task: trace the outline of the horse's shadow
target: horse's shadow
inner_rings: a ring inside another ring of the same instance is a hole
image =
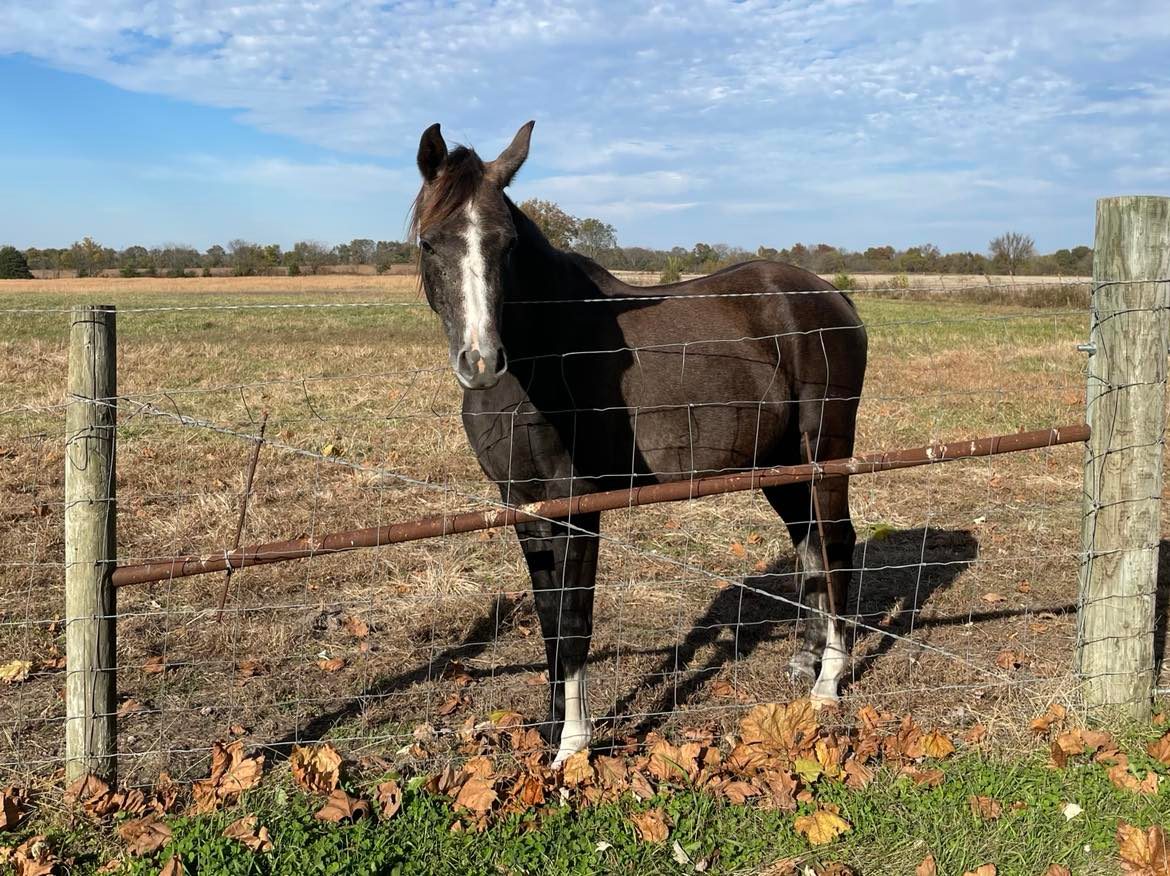
[[[848,604],[840,612],[860,622],[846,630],[850,650],[857,654],[859,644],[867,646],[865,655],[854,659],[847,684],[859,680],[912,626],[929,626],[931,621],[913,620],[934,592],[950,585],[977,558],[978,542],[968,530],[918,529],[897,531],[858,544]],[[776,559],[764,573],[744,579],[744,586],[722,589],[688,633],[647,677],[672,679],[655,704],[639,711],[644,716],[633,732],[638,736],[658,727],[677,706],[688,701],[723,667],[748,658],[760,645],[778,638],[793,638],[794,623],[807,615],[799,603],[798,579],[790,556]],[[613,721],[630,710],[639,689],[633,685],[604,720]],[[700,653],[707,655],[700,663],[693,662]]]
[[[746,579],[743,587],[730,586],[719,591],[685,636],[674,645],[643,650],[643,656],[658,656],[658,665],[630,681],[626,691],[613,704],[609,719],[628,713],[638,692],[669,677],[654,707],[639,710],[644,717],[634,731],[641,734],[661,725],[677,704],[686,702],[722,667],[747,658],[764,643],[792,636],[793,623],[801,617],[791,558],[779,558],[763,573]],[[979,544],[968,530],[917,529],[894,532],[859,543],[855,552],[855,571],[848,605],[843,612],[862,622],[849,633],[851,650],[867,642],[865,655],[854,660],[851,679],[857,681],[887,652],[934,592],[951,584],[976,558]],[[320,738],[340,723],[360,716],[368,702],[437,679],[452,660],[470,661],[487,652],[521,604],[521,598],[497,597],[486,612],[475,620],[460,639],[409,670],[376,679],[368,687],[333,710],[318,715],[271,746],[276,758],[286,755],[293,743]],[[541,671],[543,661],[497,665],[481,673],[471,664],[466,669],[473,676],[490,674],[494,677]],[[590,657],[594,663],[619,657],[616,648],[602,648]],[[916,619],[916,628],[949,623],[950,618]],[[732,636],[721,635],[728,628]]]

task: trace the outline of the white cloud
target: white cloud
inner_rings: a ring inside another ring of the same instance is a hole
[[[290,181],[338,192],[410,187],[412,154],[422,127],[440,119],[448,136],[494,153],[527,117],[539,120],[532,157],[517,191],[559,198],[570,210],[605,209],[631,223],[633,236],[652,234],[661,211],[711,204],[742,217],[789,215],[789,206],[815,197],[845,220],[853,200],[919,207],[918,222],[950,221],[923,211],[948,209],[983,215],[1076,186],[1086,198],[1117,179],[1121,169],[1159,164],[1170,105],[1170,78],[1161,65],[1170,28],[1163,0],[1061,0],[1021,5],[1016,0],[856,2],[671,0],[566,4],[550,0],[404,0],[395,4],[364,0],[268,0],[248,4],[223,0],[103,0],[6,0],[0,15],[0,52],[24,52],[62,69],[85,73],[124,88],[234,110],[246,124],[340,152],[389,159],[401,172],[361,158],[306,166],[275,160],[219,169],[261,183]]]

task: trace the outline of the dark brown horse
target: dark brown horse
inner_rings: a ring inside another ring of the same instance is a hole
[[[856,411],[866,365],[866,333],[849,299],[815,275],[788,265],[757,260],[687,282],[641,290],[621,282],[587,257],[553,248],[535,224],[503,193],[529,153],[530,121],[496,159],[486,163],[465,146],[449,151],[436,123],[422,134],[417,160],[424,182],[415,203],[412,227],[420,245],[422,281],[428,301],[443,322],[455,375],[464,388],[463,419],[468,438],[487,477],[499,485],[504,501],[513,504],[720,472],[807,461],[802,439],[807,434],[815,459],[848,457],[853,451]],[[558,748],[556,765],[589,744],[591,727],[586,701],[585,669],[591,633],[600,515],[584,513],[567,522],[527,523],[516,527],[534,589],[548,660],[552,705],[546,731]],[[805,483],[765,490],[767,499],[787,525],[800,562],[804,600],[813,610],[791,670],[814,679],[813,697],[835,702],[848,657],[841,622],[826,611],[845,607],[855,538],[849,512],[846,478],[817,487],[825,535],[823,552]]]

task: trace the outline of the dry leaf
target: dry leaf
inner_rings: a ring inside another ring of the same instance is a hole
[[[810,815],[800,816],[794,820],[794,829],[799,833],[805,836],[809,843],[813,846],[827,844],[851,829],[850,824],[836,813],[827,808],[821,807]]]
[[[988,796],[973,795],[968,798],[969,805],[973,815],[986,821],[995,820],[999,818],[1002,812],[1002,807],[999,802]]]
[[[117,834],[126,842],[129,853],[135,856],[144,856],[152,854],[169,843],[173,837],[171,829],[155,813],[126,822],[118,827]]]
[[[1168,732],[1158,739],[1149,743],[1147,747],[1147,751],[1150,756],[1164,765],[1170,765],[1170,732]]]
[[[1064,706],[1058,703],[1053,703],[1049,707],[1045,714],[1032,720],[1029,725],[1032,732],[1038,735],[1043,735],[1048,733],[1053,725],[1061,722],[1066,717],[1067,711]]]
[[[1006,598],[1002,595],[996,592],[989,592],[982,595],[982,600],[989,604],[999,604],[1005,602]]]
[[[738,558],[744,558],[747,552],[743,544],[737,541],[732,541],[729,547],[732,554]]]
[[[147,659],[145,663],[141,666],[141,671],[146,674],[159,674],[163,673],[169,668],[165,663],[164,658],[160,655],[153,655]]]
[[[370,809],[369,803],[364,800],[350,796],[342,789],[338,788],[332,792],[324,805],[314,816],[318,820],[333,823],[345,821],[355,822],[369,815]]]
[[[370,630],[368,624],[361,619],[352,615],[347,615],[344,625],[347,632],[355,638],[362,639],[366,638],[369,634]]]
[[[213,742],[211,772],[209,778],[192,783],[192,795],[196,814],[212,811],[225,803],[233,802],[238,795],[259,783],[262,773],[264,758],[261,754],[251,758],[244,758],[242,741],[237,740],[226,745],[219,742]]]
[[[342,757],[331,744],[326,743],[313,747],[295,746],[289,758],[290,771],[296,784],[301,788],[311,793],[324,795],[328,794],[338,787],[341,777]]]
[[[740,726],[742,741],[746,744],[759,744],[789,750],[795,749],[799,741],[814,734],[817,728],[813,707],[809,699],[801,699],[787,705],[777,704],[763,704],[752,709],[743,719]]]
[[[27,792],[14,786],[10,786],[0,791],[0,830],[7,830],[16,827],[23,819],[27,812]]]
[[[320,669],[326,672],[338,672],[346,666],[346,658],[339,656],[331,658],[318,660],[317,665]]]
[[[387,780],[377,786],[377,793],[376,800],[379,804],[382,821],[392,818],[400,809],[402,804],[402,791],[394,780]]]
[[[1170,866],[1164,830],[1157,824],[1145,830],[1120,821],[1117,828],[1116,837],[1123,870],[1133,876],[1170,876]]]
[[[455,800],[455,805],[477,813],[487,813],[498,798],[491,782],[477,777],[472,777],[463,784]]]
[[[223,836],[238,841],[254,852],[265,853],[273,851],[273,845],[267,828],[263,826],[257,828],[258,818],[254,815],[248,815],[230,824],[223,832]]]
[[[564,784],[571,787],[581,786],[593,780],[593,768],[589,761],[589,749],[584,749],[573,754],[562,765],[562,775]]]
[[[45,835],[36,835],[28,839],[9,853],[8,860],[12,865],[15,876],[52,876],[58,861]],[[0,853],[0,863],[4,863],[4,857]]]
[[[238,673],[241,678],[248,678],[267,673],[267,667],[261,661],[254,659],[248,659],[241,662],[238,667]]]
[[[160,871],[159,876],[184,876],[185,871],[180,858],[177,854],[171,857]]]
[[[0,682],[8,684],[13,684],[22,682],[28,679],[32,669],[32,665],[31,661],[15,659],[0,665]]]
[[[933,854],[928,854],[918,865],[915,870],[915,876],[937,876],[937,866]]]
[[[1070,870],[1065,866],[1053,863],[1045,870],[1043,876],[1071,876]]]
[[[631,820],[635,827],[641,840],[650,843],[662,843],[669,837],[669,827],[664,813],[661,808],[656,808],[631,815]]]
[[[1157,793],[1157,787],[1159,779],[1158,775],[1152,771],[1148,772],[1145,780],[1140,780],[1123,764],[1118,764],[1108,769],[1108,778],[1116,787],[1147,795],[1153,795]]]
[[[1009,671],[1020,668],[1027,664],[1027,658],[1019,651],[1012,649],[1003,649],[997,655],[995,662],[996,666],[1005,671]]]
[[[719,789],[733,804],[743,804],[749,799],[760,795],[761,791],[749,782],[741,780],[728,782]]]
[[[949,738],[936,729],[922,738],[923,750],[926,756],[935,759],[944,759],[956,751],[955,747]]]
[[[962,875],[964,876],[996,876],[997,870],[996,866],[991,863],[985,863],[976,868],[974,871],[968,871]]]
[[[440,716],[446,716],[451,714],[463,703],[463,699],[460,694],[455,693],[445,702],[436,709],[436,713]]]
[[[711,686],[711,694],[716,697],[723,698],[734,698],[737,694],[736,690],[730,682],[721,679],[715,681]]]

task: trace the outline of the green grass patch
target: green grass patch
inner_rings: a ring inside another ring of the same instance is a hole
[[[1052,862],[1067,866],[1074,874],[1116,871],[1115,831],[1120,820],[1142,826],[1168,821],[1170,793],[1143,796],[1112,785],[1103,766],[1081,761],[1056,771],[1041,753],[1010,762],[971,752],[940,765],[946,778],[937,788],[922,786],[885,768],[864,791],[821,779],[814,787],[818,803],[836,803],[853,829],[833,844],[814,849],[793,829],[794,814],[731,804],[701,791],[684,789],[643,803],[629,798],[585,808],[559,804],[497,820],[482,833],[451,828],[460,820],[449,800],[407,787],[402,810],[389,821],[364,820],[352,825],[325,824],[313,818],[318,802],[279,782],[271,781],[230,810],[205,816],[171,819],[175,839],[154,858],[127,860],[121,873],[154,875],[170,856],[179,855],[188,874],[398,874],[505,873],[509,874],[686,873],[702,862],[705,872],[721,874],[755,873],[782,858],[799,858],[810,864],[841,861],[866,874],[909,873],[929,853],[935,856],[940,873],[961,874],[991,861],[1001,875],[1042,873]],[[81,819],[63,825],[60,816],[43,815],[5,839],[5,845],[37,831],[47,833],[59,854],[75,858],[74,873],[91,873],[120,851],[112,830]],[[228,824],[245,814],[255,814],[271,834],[274,850],[257,855],[222,833]],[[666,843],[641,842],[630,816],[651,807],[662,807],[672,827]],[[983,794],[1002,804],[1001,817],[986,821],[971,810],[969,797]],[[1084,812],[1070,820],[1062,812],[1066,803],[1076,803]],[[1131,759],[1143,771],[1154,764],[1142,754]]]

